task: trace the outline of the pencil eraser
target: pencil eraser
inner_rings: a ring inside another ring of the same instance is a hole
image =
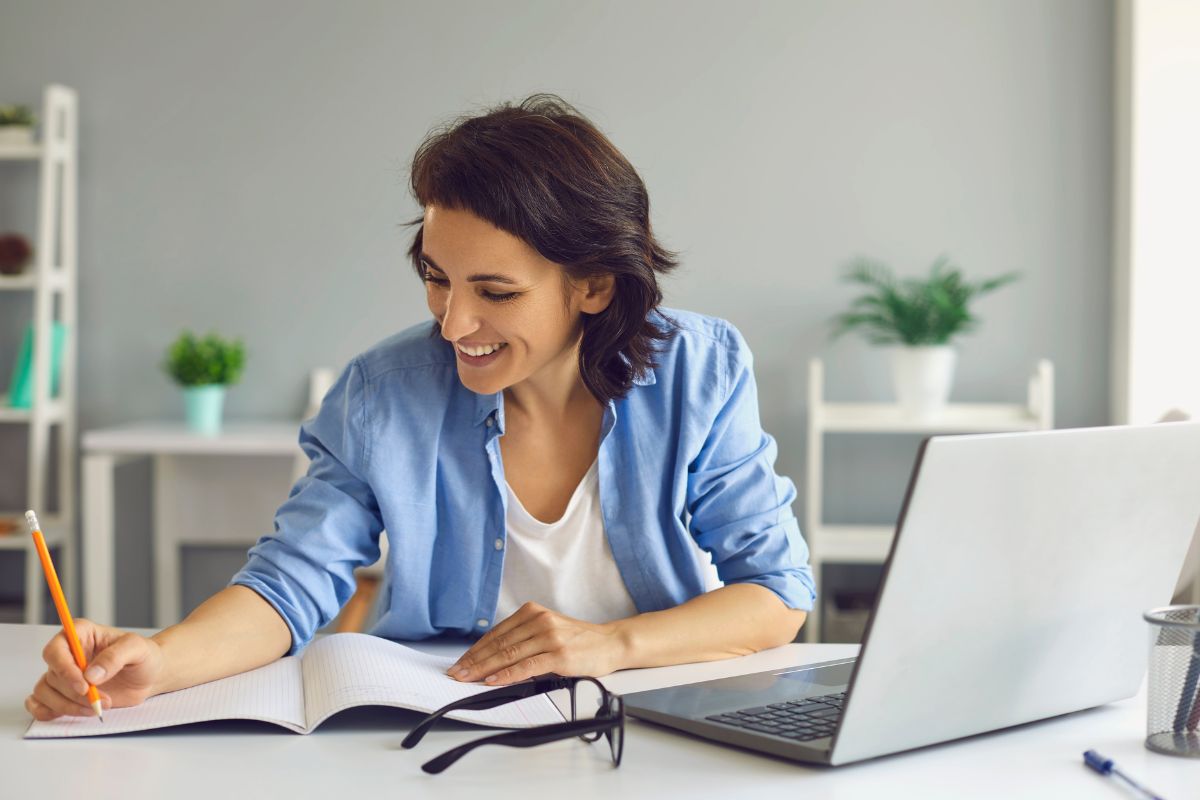
[[[25,520],[32,530],[40,530],[37,518],[35,512],[30,510],[25,513]]]

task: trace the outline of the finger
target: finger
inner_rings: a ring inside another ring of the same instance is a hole
[[[44,677],[48,685],[60,694],[74,702],[91,706],[86,697],[87,684],[81,677],[77,679],[68,679],[51,672],[47,672]]]
[[[99,686],[110,680],[126,666],[139,664],[145,659],[147,651],[145,640],[136,634],[126,633],[117,638],[97,654],[84,673],[84,678],[94,685]]]
[[[496,686],[500,686],[518,682],[540,675],[555,671],[554,666],[556,659],[554,655],[536,644],[539,640],[535,639],[533,646],[536,652],[532,655],[508,666],[499,669],[485,678],[485,683]]]
[[[56,716],[64,715],[77,716],[94,716],[94,710],[89,706],[82,705],[61,694],[47,683],[44,675],[35,687],[33,695],[34,699],[54,712]]]
[[[64,632],[60,630],[44,647],[42,655],[49,671],[57,674],[68,680],[74,679],[83,680],[82,672],[79,668],[70,649]]]
[[[25,708],[37,721],[49,721],[60,716],[47,706],[43,704],[31,695],[25,699]]]
[[[497,669],[504,667],[532,654],[528,649],[527,643],[535,637],[547,630],[552,614],[539,614],[507,632],[497,636],[486,646],[478,650],[474,655],[464,654],[457,669],[452,675],[461,681],[475,681],[493,673]]]
[[[498,637],[503,637],[515,628],[525,623],[529,618],[545,609],[536,603],[526,602],[517,611],[495,626],[472,645],[446,673],[452,674],[468,663],[477,660],[480,653],[493,646]]]

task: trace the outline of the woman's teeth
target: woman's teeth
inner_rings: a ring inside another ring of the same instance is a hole
[[[460,344],[456,345],[460,351],[468,355],[476,357],[484,356],[503,348],[507,343],[494,344],[478,346],[473,347]]]

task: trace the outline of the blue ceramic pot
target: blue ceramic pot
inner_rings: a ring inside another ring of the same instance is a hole
[[[202,435],[217,435],[221,430],[223,407],[226,389],[225,385],[211,384],[184,388],[187,426],[191,430]]]

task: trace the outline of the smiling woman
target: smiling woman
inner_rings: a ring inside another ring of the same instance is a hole
[[[381,530],[389,536],[383,609],[371,632],[400,640],[462,634],[477,639],[449,672],[458,680],[504,684],[543,674],[601,676],[617,669],[719,659],[783,644],[793,640],[815,600],[806,547],[791,509],[795,486],[774,472],[775,441],[761,428],[751,354],[739,332],[725,320],[662,307],[658,278],[677,264],[651,232],[647,191],[633,167],[594,125],[556,96],[537,95],[451,124],[427,138],[413,158],[412,191],[422,210],[409,255],[424,288],[432,320],[389,337],[352,359],[299,437],[311,465],[276,512],[274,532],[261,538],[229,586],[182,621],[148,639],[79,620],[92,679],[107,704],[130,705],[156,694],[246,670],[300,649],[335,616],[354,591],[354,569],[377,560]],[[79,687],[87,687],[60,637],[46,648],[47,671],[26,705],[37,719],[84,712]],[[709,554],[715,574],[696,556]]]

